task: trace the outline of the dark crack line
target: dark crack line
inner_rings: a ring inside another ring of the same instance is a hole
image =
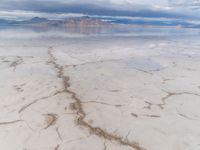
[[[136,150],[144,150],[139,144],[135,142],[131,142],[126,139],[125,141],[123,137],[116,135],[115,135],[99,127],[95,127],[93,126],[85,120],[86,116],[86,114],[83,108],[81,101],[77,96],[76,93],[70,90],[70,82],[69,84],[70,79],[69,77],[64,75],[64,70],[63,66],[62,66],[57,63],[55,58],[53,54],[52,53],[53,48],[51,47],[49,47],[48,52],[49,58],[50,56],[50,61],[47,63],[50,64],[56,71],[58,79],[59,78],[63,81],[64,91],[65,92],[71,95],[71,97],[74,101],[73,105],[72,103],[71,105],[71,109],[77,113],[77,124],[83,127],[88,129],[90,132],[90,133],[109,141],[114,141],[122,145],[130,147]]]
[[[161,109],[164,109],[164,107],[166,104],[167,99],[168,99],[173,96],[185,95],[189,95],[200,96],[200,94],[188,92],[180,92],[178,93],[170,92],[163,90],[162,91],[168,94],[161,99],[162,103],[156,105]]]
[[[13,67],[13,71],[15,71],[18,65],[22,64],[24,61],[22,58],[23,57],[17,56],[17,60],[11,63],[10,66],[11,67]]]
[[[149,71],[144,70],[134,67],[133,66],[134,69],[140,72],[142,72],[146,74],[153,75],[153,73]]]
[[[150,110],[154,104],[147,101],[144,102],[148,105],[144,107],[142,108],[144,109],[149,109]]]
[[[60,146],[61,145],[57,145],[54,149],[55,150],[59,150]]]
[[[0,122],[0,126],[13,124],[18,123],[24,121],[22,120],[13,120],[15,121],[5,122]]]
[[[121,61],[128,59],[133,59],[136,57],[128,57],[126,58],[113,59],[103,60],[95,61],[80,63],[81,64],[66,65],[66,67],[76,67],[88,65],[100,63],[112,62],[116,62]],[[140,72],[142,72],[146,74],[153,75],[152,71],[153,72],[160,71],[159,69],[157,70],[151,70],[147,71],[142,69],[140,69],[136,67],[131,67],[134,69]],[[82,60],[81,60],[79,61],[84,61]]]
[[[145,117],[155,118],[159,118],[161,117],[157,115],[153,115],[145,114],[146,115],[141,115]]]
[[[32,64],[43,63],[47,61],[36,61],[38,62],[32,62],[26,63],[22,63],[20,64],[27,65]]]
[[[63,140],[60,132],[58,127],[56,128],[56,132],[58,136],[58,138],[61,139],[59,140],[63,142]]]
[[[105,60],[93,61],[81,63],[80,64],[66,65],[66,67],[76,67],[88,65],[100,63],[112,62],[116,62],[128,59],[133,59],[136,57],[128,57],[126,58],[112,59]],[[152,70],[148,71],[140,69],[136,67],[131,67],[134,69],[140,72],[142,72],[146,74],[153,75],[153,73],[151,72],[159,71],[161,70]],[[78,60],[80,59],[76,58],[77,60],[82,61],[84,60]]]
[[[138,114],[132,113],[131,114],[132,116],[136,118],[138,118]]]
[[[70,143],[75,141],[79,141],[85,139],[82,137],[79,138],[70,140],[64,142],[65,144]],[[84,138],[86,138],[90,137],[88,136],[86,137]]]
[[[138,118],[142,116],[144,117],[157,118],[161,118],[159,117],[161,116],[157,115],[143,114],[139,115],[134,113],[131,113],[131,117],[132,116],[136,118]]]
[[[169,81],[173,81],[174,79],[167,78],[163,77],[161,77],[162,81],[162,84],[165,84]]]
[[[84,102],[80,102],[83,104],[90,103],[94,103],[104,105],[116,107],[123,107],[125,105],[116,104],[116,105],[103,102],[95,101],[86,101]]]
[[[184,118],[191,120],[193,120],[193,119],[181,113],[178,113],[178,115]]]
[[[21,113],[31,106],[37,103],[38,102],[43,101],[41,100],[45,100],[51,97],[56,96],[56,95],[61,93],[63,91],[58,91],[49,96],[45,96],[41,98],[35,100],[30,103],[25,105],[26,106],[20,107],[22,108],[18,111],[19,115]]]
[[[121,61],[124,60],[128,59],[132,59],[135,57],[129,57],[125,58],[113,59],[102,60],[96,61],[90,61],[82,63],[71,65],[66,65],[66,67],[76,67],[88,65],[100,63],[113,62]],[[79,60],[82,61],[84,60]]]
[[[194,120],[194,119],[182,113],[180,113],[178,109],[176,110],[178,115],[186,119],[193,120]]]

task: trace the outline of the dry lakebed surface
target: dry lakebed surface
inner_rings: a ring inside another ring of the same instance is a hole
[[[9,30],[0,32],[0,150],[200,150],[200,39],[198,36],[186,35],[144,35],[127,35],[116,34],[115,36],[107,35],[96,35],[64,34],[60,37],[53,34],[54,33],[28,32]]]

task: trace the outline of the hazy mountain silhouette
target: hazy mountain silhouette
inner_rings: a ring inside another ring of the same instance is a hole
[[[20,21],[12,20],[0,19],[0,26],[35,26],[50,27],[48,26],[55,27],[53,26],[60,27],[71,27],[76,26],[74,27],[81,26],[96,26],[115,25],[124,24],[133,25],[152,26],[165,26],[172,27],[174,26],[192,28],[199,28],[200,26],[199,24],[195,24],[184,20],[165,20],[160,19],[162,20],[155,19],[157,20],[150,19],[152,20],[140,18],[140,19],[113,18],[95,17],[91,17],[85,16],[83,17],[71,17],[66,19],[60,20],[50,20],[46,18],[36,17],[33,18],[29,20]]]

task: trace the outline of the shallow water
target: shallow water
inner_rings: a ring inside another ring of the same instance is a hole
[[[182,28],[169,28],[149,27],[125,26],[95,27],[70,27],[66,28],[48,27],[47,28],[43,27],[19,27],[15,26],[17,27],[0,27],[0,36],[2,39],[5,38],[35,38],[42,37],[63,38],[72,38],[93,36],[118,36],[139,37],[143,37],[141,36],[151,37],[155,36],[164,38],[173,36],[174,37],[180,37],[178,36],[186,37],[197,36],[200,34],[200,30],[196,29]],[[11,34],[16,33],[13,35]],[[20,35],[23,34],[23,36]]]
[[[149,58],[143,58],[139,59],[135,58],[137,59],[129,59],[124,62],[126,63],[128,67],[133,68],[141,69],[145,71],[152,71],[161,70],[163,67],[158,63],[154,61]]]

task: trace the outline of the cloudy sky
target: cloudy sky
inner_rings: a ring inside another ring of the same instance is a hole
[[[79,16],[86,15],[105,16],[138,17],[161,18],[170,18],[193,19],[200,19],[200,0],[0,0],[0,18],[11,19],[24,19],[33,17],[37,16],[41,17],[56,18],[64,18],[70,16]]]

